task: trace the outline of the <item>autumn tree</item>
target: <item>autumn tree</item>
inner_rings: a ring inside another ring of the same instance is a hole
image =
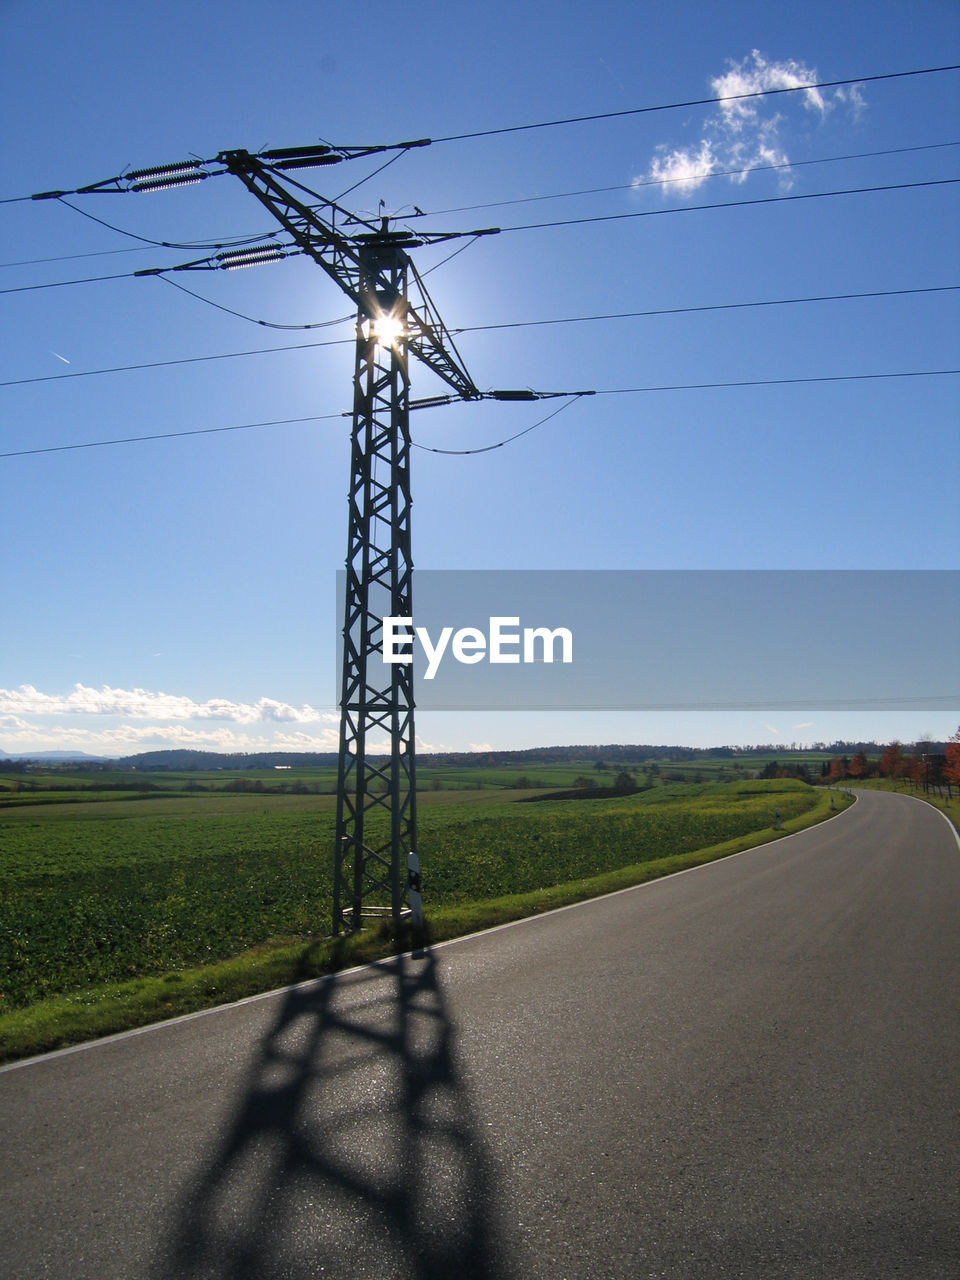
[[[882,776],[898,780],[904,775],[905,762],[902,744],[896,739],[887,746],[882,754],[880,762],[880,772]]]
[[[850,763],[849,768],[849,776],[852,778],[861,778],[866,777],[869,771],[869,762],[865,751],[862,749],[855,754]]]
[[[925,739],[916,743],[909,764],[908,776],[913,783],[924,788],[925,792],[929,791],[930,786],[935,780],[934,776],[935,768],[935,755],[932,744],[929,740]]]
[[[952,784],[960,787],[960,726],[957,731],[950,739],[946,747],[946,761],[944,772],[948,787]]]

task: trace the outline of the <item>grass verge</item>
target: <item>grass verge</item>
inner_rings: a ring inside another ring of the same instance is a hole
[[[428,937],[417,936],[406,925],[398,931],[386,924],[343,937],[274,940],[223,962],[155,977],[140,978],[50,998],[0,1016],[0,1062],[12,1061],[209,1008],[402,952],[426,941],[435,943],[535,915],[640,884],[774,841],[823,821],[849,805],[850,801],[838,794],[822,792],[815,807],[777,830],[768,828],[700,850],[639,863],[588,878],[513,895],[428,910]]]

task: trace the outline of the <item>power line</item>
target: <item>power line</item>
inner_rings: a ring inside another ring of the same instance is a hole
[[[945,285],[893,290],[883,290],[797,297],[721,304],[710,304],[673,308],[661,308],[638,311],[487,324],[451,329],[453,334],[531,327],[691,314],[806,304],[835,301],[864,300],[948,292],[960,290],[960,285]]]
[[[334,203],[338,204],[346,195],[350,194],[388,168],[399,159],[406,154],[404,151],[399,151],[370,173],[349,187],[334,198]]]
[[[677,391],[721,389],[869,381],[895,379],[915,379],[960,375],[959,369],[916,370],[866,374],[838,375],[824,375],[808,377],[799,377],[682,384],[668,384],[639,387],[605,389],[594,391],[595,395],[619,395]]]
[[[698,390],[709,390],[837,383],[893,379],[936,377],[960,374],[960,369],[950,369],[847,375],[831,375],[807,377],[747,380],[722,382],[657,385],[642,387],[605,389],[588,392],[573,393],[566,403],[526,429],[490,445],[468,449],[451,449],[427,446],[414,442],[411,447],[427,452],[451,456],[466,456],[494,451],[538,429],[576,401],[587,395],[592,396],[642,394]]]
[[[146,246],[137,246],[105,250],[91,251],[40,258],[0,263],[0,269],[7,269],[33,265],[41,265],[54,262],[69,261],[95,257],[137,253],[146,252]]]
[[[43,447],[0,453],[0,458],[9,458],[97,448],[133,443],[249,430],[258,428],[297,424],[338,419],[342,416],[338,413],[232,425],[162,433]]]
[[[465,456],[494,451],[534,431],[558,415],[577,401],[587,395],[591,395],[596,393],[579,392],[571,394],[570,398],[553,411],[530,426],[494,444],[470,449],[450,449],[426,446],[413,441],[411,447],[422,451],[451,456]]]
[[[213,243],[199,241],[189,242],[170,242],[148,238],[116,226],[71,203],[63,197],[58,197],[58,203],[87,219],[116,233],[138,241],[147,247],[154,247],[184,249],[206,249],[215,250],[241,246],[257,240],[273,238],[283,233],[273,229],[262,236],[248,236],[236,238],[229,238],[221,242]]]
[[[635,180],[629,183],[501,200],[406,215],[407,220],[422,217],[444,216],[448,214],[586,196],[653,187],[665,187],[690,182],[689,178],[671,178]],[[882,157],[959,146],[960,142],[954,141],[825,157],[717,171],[702,175],[702,181],[724,177],[736,177],[744,175],[861,159]]]
[[[750,91],[738,94],[688,100],[494,128],[382,146],[359,148],[332,148],[328,150],[341,152],[341,158],[346,158],[346,152],[373,153],[397,148],[406,149],[536,130],[689,108],[825,89],[933,75],[960,70],[960,63],[826,81],[819,81],[799,85]],[[70,194],[84,194],[97,189],[106,189],[103,183],[89,187],[60,192],[42,193],[43,198],[56,198]],[[0,198],[1,205],[41,198],[36,194],[23,196]],[[291,164],[280,163],[282,168],[295,167]],[[199,180],[195,174],[189,181]],[[265,151],[264,156],[268,158],[272,155]],[[213,161],[198,162],[204,165]],[[200,164],[193,164],[195,170]]]
[[[524,204],[633,190],[643,187],[665,187],[689,181],[682,177],[640,181],[534,196],[511,198],[404,215],[406,220]],[[144,242],[136,247],[111,249],[0,263],[2,269],[123,254],[142,253],[155,245],[186,248],[217,247],[228,244],[252,243],[278,233],[266,231],[241,237],[210,237],[180,245],[137,237]],[[870,158],[884,157],[960,146],[960,141],[944,142],[785,162],[781,164],[761,165],[732,170],[719,171],[704,175],[704,180]],[[122,235],[133,236],[131,232],[94,218]],[[93,216],[61,199],[62,204],[88,217]]]
[[[827,191],[693,205],[673,206],[667,208],[605,215],[597,215],[486,229],[484,234],[505,234],[509,232],[537,230],[687,213],[805,201],[852,195],[885,193],[892,191],[950,186],[960,183],[960,177],[912,182],[850,188]],[[162,268],[153,273],[143,271],[0,289],[0,295],[134,277],[149,274],[159,274],[175,268]],[[476,232],[451,233],[446,238],[467,238],[475,236]]]
[[[305,350],[354,342],[353,338],[346,338],[285,346],[191,357],[187,357],[91,370],[10,380],[0,382],[0,387],[22,385],[88,377],[131,371],[170,367],[172,366],[225,360],[272,353]]]
[[[421,273],[421,279],[440,269],[460,254],[473,247],[477,242],[480,237],[475,237],[467,241],[431,267]]]
[[[836,88],[854,85],[929,75],[960,70],[960,63],[914,70],[811,83],[803,85],[753,91],[740,94],[697,99],[593,114],[482,130],[431,139],[432,145],[561,126],[712,105],[721,103],[829,88]]]
[[[868,300],[960,291],[960,285],[953,284],[893,290],[881,290],[715,304],[704,304],[684,307],[651,309],[640,311],[495,323],[450,329],[452,335],[506,329],[691,314],[809,304],[837,301]],[[2,381],[0,387],[23,385],[196,363],[306,350],[354,342],[352,337],[314,342],[141,363]],[[353,320],[352,316],[322,322],[326,327]],[[224,310],[228,310],[197,294],[183,290],[199,300]],[[253,318],[230,312],[248,320]]]
[[[353,320],[354,316],[350,315],[320,322],[297,324],[283,324],[256,318],[227,307],[186,288],[178,282],[170,279],[168,275],[161,275],[157,277],[189,296],[218,310],[257,325],[278,330],[310,330],[335,326]],[[455,252],[461,252],[466,245]]]
[[[42,284],[12,287],[0,289],[0,294],[4,295],[29,291],[35,291],[59,287],[66,287],[81,284],[123,279],[133,279],[137,273],[131,272],[103,276],[92,277],[63,281],[50,282]]]
[[[959,369],[897,371],[883,373],[817,376],[700,383],[668,384],[578,392],[571,392],[566,403],[529,427],[492,445],[462,450],[435,448],[416,443],[412,446],[423,451],[452,455],[468,455],[492,451],[528,434],[555,417],[572,403],[586,396],[604,396],[659,393],[687,391],[807,385],[953,376],[960,374]],[[189,430],[17,450],[0,453],[0,458],[29,456],[199,435],[223,433],[275,426],[342,419],[343,413],[335,413]]]
[[[950,178],[924,181],[842,189],[837,190],[691,205],[604,215],[598,215],[528,224],[523,224],[499,228],[500,233],[533,230],[653,217],[681,213],[805,201],[843,196],[952,185],[960,184],[960,178]]]

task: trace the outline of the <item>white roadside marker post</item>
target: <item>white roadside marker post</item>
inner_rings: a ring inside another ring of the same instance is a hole
[[[421,878],[419,860],[416,852],[409,852],[407,861],[408,871],[408,888],[411,913],[411,923],[416,928],[423,928],[423,911],[421,891]]]

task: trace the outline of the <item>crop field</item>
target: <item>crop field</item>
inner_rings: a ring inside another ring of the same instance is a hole
[[[215,794],[86,799],[78,802],[18,805],[0,810],[0,1011],[27,1007],[47,997],[146,975],[167,973],[229,957],[268,939],[317,936],[330,930],[334,821],[333,798],[314,794],[257,795]],[[777,808],[784,822],[811,810],[819,799],[814,789],[794,780],[672,784],[612,799],[519,801],[531,791],[426,790],[420,797],[420,848],[426,909],[541,888],[673,854],[683,853],[773,827]],[[577,774],[568,766],[549,781],[569,786]]]

